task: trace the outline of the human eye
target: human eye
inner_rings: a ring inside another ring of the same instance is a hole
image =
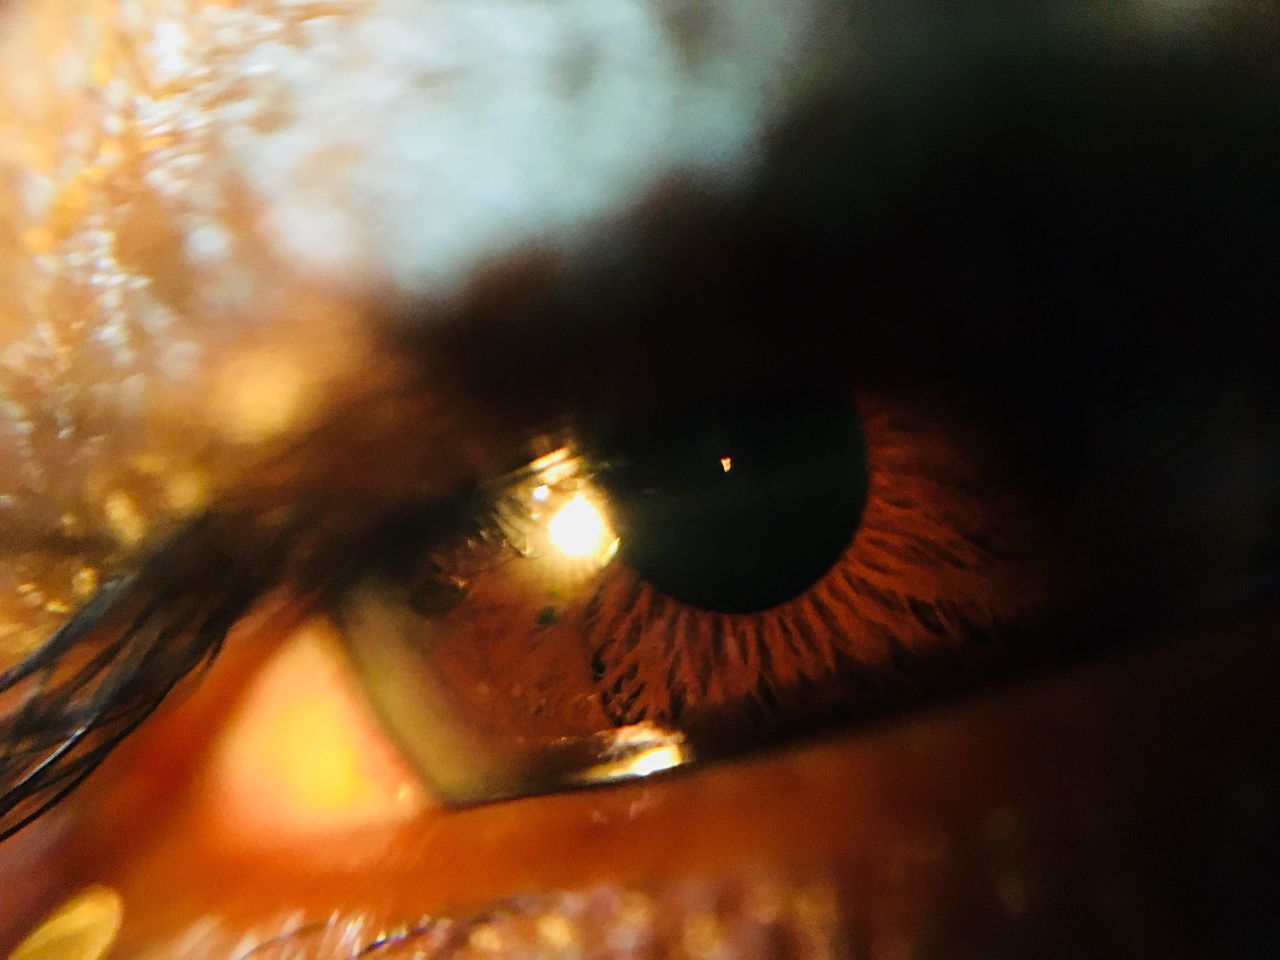
[[[394,956],[399,954],[761,956],[1131,955],[1146,946],[1274,940],[1251,897],[1267,888],[1274,835],[1270,613],[1229,619],[1272,589],[1276,444],[1270,263],[1275,238],[1269,14],[1229,7],[1195,48],[1184,9],[1142,2],[1076,20],[849,5],[818,12],[813,64],[783,7],[742,2],[648,18],[642,5],[596,6],[549,25],[537,3],[414,17],[408,5],[216,5],[175,15],[122,4],[64,36],[74,9],[46,6],[58,77],[99,76],[68,104],[13,84],[16,169],[64,156],[24,129],[108,120],[56,198],[19,176],[4,192],[14,328],[39,313],[5,353],[4,563],[4,830],[45,812],[0,851],[18,906],[0,902],[0,946],[16,943],[45,911],[89,884],[107,884],[125,901],[118,956]],[[549,37],[563,55],[543,92],[579,97],[585,112],[536,112],[549,134],[503,140],[501,123],[545,102],[499,96],[540,77],[515,69]],[[310,822],[292,762],[328,757],[338,806]],[[752,106],[787,94],[816,82],[812,111],[771,129]],[[477,145],[452,178],[425,179],[433,141]],[[5,49],[6,73],[43,77],[44,41]],[[475,92],[474,110],[441,117],[423,90]],[[81,920],[118,902],[100,889],[70,901]],[[589,125],[640,104],[664,123]],[[577,234],[578,219],[620,212],[599,234]],[[82,792],[58,802],[137,725]],[[179,681],[191,699],[146,718]]]
[[[818,388],[809,383],[660,406],[637,417],[598,406],[557,438],[536,434],[532,447],[555,447],[525,466],[457,492],[414,494],[421,480],[384,445],[376,458],[385,473],[409,472],[390,494],[361,489],[323,490],[313,480],[324,471],[288,469],[303,485],[238,491],[200,513],[132,573],[110,580],[58,630],[2,677],[13,703],[5,754],[9,828],[20,827],[65,795],[188,674],[214,656],[230,628],[271,590],[292,590],[298,609],[331,609],[373,701],[440,800],[465,804],[614,781],[748,750],[896,708],[981,676],[983,665],[1030,652],[1003,648],[1005,636],[1043,619],[1047,546],[993,451],[964,445],[943,418],[900,397]],[[311,437],[283,458],[316,464],[336,454]]]

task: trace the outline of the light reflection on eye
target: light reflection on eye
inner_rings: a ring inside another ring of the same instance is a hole
[[[608,758],[617,757],[587,768],[576,779],[583,785],[593,785],[640,778],[678,768],[695,760],[694,752],[682,735],[674,731],[666,731],[651,724],[642,723],[617,729],[610,735],[613,742],[602,750],[603,755]]]
[[[601,565],[608,562],[620,542],[614,534],[601,509],[586,494],[579,492],[553,515],[547,524],[547,535],[552,545],[568,558],[582,560],[593,558]]]
[[[507,540],[524,555],[546,558],[557,555],[570,562],[565,570],[592,571],[608,564],[618,548],[619,538],[606,512],[600,490],[592,489],[589,478],[583,476],[582,461],[569,447],[563,447],[536,459],[518,478],[508,481],[498,495],[495,515]]]

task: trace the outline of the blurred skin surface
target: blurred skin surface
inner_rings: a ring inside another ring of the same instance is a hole
[[[976,3],[967,13],[909,4],[633,4],[149,3],[9,3],[0,40],[0,272],[0,659],[7,663],[39,642],[96,588],[225,491],[303,483],[395,488],[402,475],[368,470],[373,456],[403,444],[414,483],[439,490],[507,468],[559,410],[642,402],[676,385],[768,369],[929,382],[955,369],[988,388],[1030,461],[1105,492],[1059,520],[1064,556],[1089,558],[1082,598],[1112,584],[1122,651],[870,728],[636,785],[449,811],[431,799],[387,742],[346,665],[333,626],[289,596],[270,598],[240,624],[209,674],[194,678],[65,805],[0,848],[0,952],[79,888],[103,883],[122,895],[124,922],[111,957],[236,957],[282,930],[338,916],[364,935],[431,915],[467,917],[527,895],[542,949],[607,953],[624,920],[565,920],[564,891],[596,890],[674,919],[652,939],[669,956],[839,955],[855,958],[1272,956],[1280,939],[1265,903],[1277,877],[1276,610],[1196,603],[1195,587],[1263,568],[1275,527],[1277,430],[1268,367],[1275,219],[1276,15],[1247,4],[1047,4],[1039,15]],[[280,473],[264,468],[323,423],[327,445]],[[467,950],[519,956],[514,940],[471,938]],[[1187,388],[1116,399],[1112,381]],[[776,942],[746,936],[745,916],[768,917]]]

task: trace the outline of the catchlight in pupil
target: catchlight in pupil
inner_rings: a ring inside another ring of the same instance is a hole
[[[602,474],[621,535],[621,560],[654,588],[692,607],[728,614],[766,610],[803,593],[828,571],[846,549],[858,525],[866,497],[868,472],[865,444],[856,409],[845,397],[807,392],[793,394],[779,391],[682,410],[665,418],[652,430],[635,432],[615,442],[608,458],[613,467]]]

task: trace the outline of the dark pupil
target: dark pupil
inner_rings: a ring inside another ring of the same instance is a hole
[[[867,490],[866,452],[857,412],[847,399],[834,395],[782,391],[673,411],[651,430],[636,432],[615,442],[603,484],[610,493],[621,540],[621,559],[656,589],[691,606],[722,612],[746,612],[767,609],[802,593],[829,570],[850,542],[859,522]]]

